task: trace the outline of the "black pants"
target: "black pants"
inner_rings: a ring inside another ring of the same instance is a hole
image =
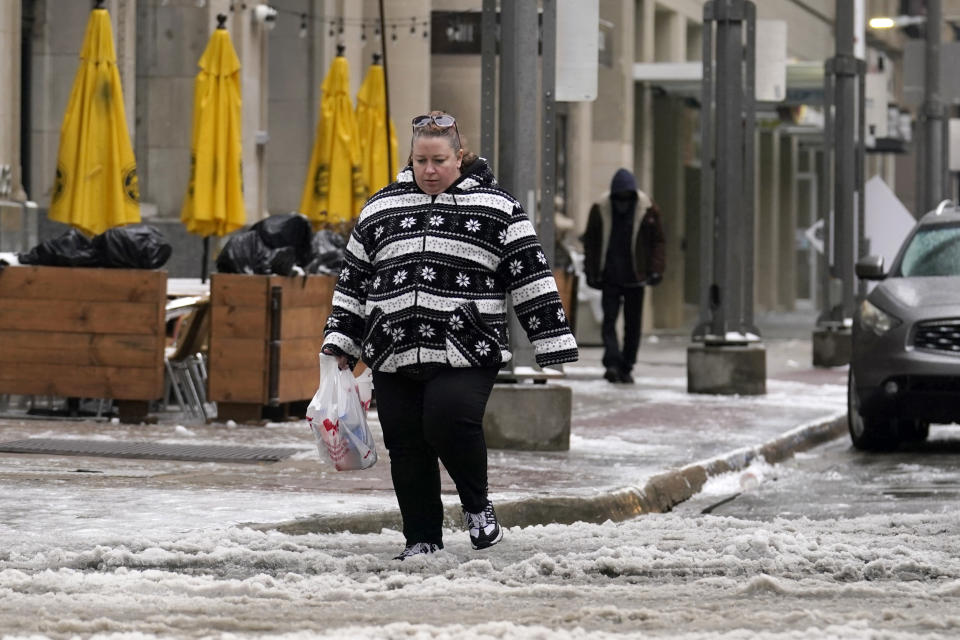
[[[403,520],[403,531],[407,543],[428,542],[442,545],[443,508],[440,496],[440,476],[438,460],[442,462],[456,486],[462,506],[472,512],[481,512],[487,503],[487,452],[482,426],[482,420],[498,369],[493,367],[440,369],[428,377],[414,377],[399,373],[373,372],[378,414],[390,460],[392,480]]]
[[[635,363],[641,337],[641,327],[644,291],[644,286],[627,286],[604,284],[602,289],[601,302],[603,316],[602,323],[602,337],[604,348],[602,363],[607,368],[614,368],[622,372],[630,372]],[[624,313],[623,349],[620,348],[616,331],[616,323],[622,302]]]

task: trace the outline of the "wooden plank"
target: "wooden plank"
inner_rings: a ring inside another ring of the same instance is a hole
[[[278,286],[283,287],[283,303],[284,309],[303,307],[329,307],[332,301],[333,291],[336,281],[336,277],[327,275],[310,275],[306,277],[287,278],[280,276],[271,276],[269,287]]]
[[[323,343],[322,335],[304,338],[283,340],[281,344],[281,353],[280,370],[318,368],[319,364],[318,354]]]
[[[57,331],[79,333],[163,335],[164,328],[162,317],[158,312],[156,303],[146,303],[48,300],[44,299],[4,299],[0,305],[0,330],[16,330]]]
[[[284,369],[280,371],[278,398],[278,402],[292,402],[302,400],[310,400],[316,392],[319,385],[319,370],[317,366],[305,369]]]
[[[158,336],[137,335],[48,332],[36,331],[2,331],[0,335],[0,365],[26,363],[40,364],[44,363],[82,366],[149,367],[161,368],[163,364],[163,347],[165,340]]]
[[[233,370],[221,368],[214,374],[213,363],[211,359],[211,367],[208,377],[208,396],[210,400],[217,402],[228,402],[251,403],[261,405],[266,402],[266,383],[262,376],[258,378],[243,370]]]
[[[242,339],[233,339],[222,338],[211,341],[209,353],[208,386],[210,399],[216,401],[254,402],[263,404],[266,400],[267,368],[266,343],[261,339],[252,338]]]
[[[313,307],[288,308],[284,304],[281,316],[280,339],[284,340],[315,337],[322,337],[324,326],[326,322],[326,315],[322,315],[318,309]]]
[[[243,424],[254,424],[263,422],[262,417],[263,405],[258,403],[219,402],[217,408],[217,422],[224,422],[227,420],[233,420],[238,423]]]
[[[148,302],[153,301],[166,302],[166,271],[123,269],[21,266],[9,266],[0,272],[0,299],[18,299],[107,302]]]
[[[0,367],[0,393],[27,395],[48,395],[62,397],[108,398],[119,400],[153,400],[162,397],[164,380],[162,367],[149,368],[78,366],[66,364],[43,364],[23,363],[15,367]]]
[[[210,334],[211,344],[220,339],[243,338],[253,338],[266,340],[268,336],[268,321],[266,304],[260,307],[244,307],[215,305],[211,306],[211,317]]]
[[[211,303],[215,306],[250,307],[265,308],[268,298],[268,289],[269,277],[261,275],[231,274],[213,274],[211,278]]]
[[[235,370],[245,368],[258,374],[262,373],[266,366],[266,342],[256,339],[227,339],[221,338],[211,344],[209,350],[210,364],[211,368],[215,365],[226,369]]]

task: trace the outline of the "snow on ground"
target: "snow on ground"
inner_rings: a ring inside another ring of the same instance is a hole
[[[292,536],[237,527],[192,528],[174,514],[159,526],[138,531],[123,526],[123,515],[115,515],[116,529],[60,534],[54,529],[25,536],[12,527],[0,528],[0,628],[10,637],[254,637],[263,635],[297,638],[610,638],[617,637],[724,638],[947,638],[960,633],[960,561],[955,552],[960,515],[955,513],[866,517],[844,520],[777,519],[763,523],[713,516],[652,515],[622,523],[555,525],[508,529],[501,545],[481,552],[471,551],[464,531],[446,531],[447,549],[434,556],[398,562],[390,558],[402,548],[402,535],[389,529],[374,535],[338,534]]]

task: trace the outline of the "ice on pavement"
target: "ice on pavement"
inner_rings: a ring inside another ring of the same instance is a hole
[[[173,512],[160,494],[153,524],[130,527],[121,511],[100,515],[100,527],[23,532],[13,525],[0,529],[0,628],[11,637],[228,637],[343,638],[589,638],[660,637],[683,638],[918,638],[955,637],[960,628],[960,563],[955,552],[956,513],[880,516],[838,520],[777,519],[763,523],[711,516],[652,515],[622,523],[555,525],[508,529],[503,544],[480,553],[471,550],[463,531],[447,531],[444,552],[399,563],[390,559],[403,546],[400,532],[361,535],[349,533],[293,536],[238,527],[209,527]],[[246,502],[251,512],[270,507]],[[223,496],[224,503],[252,496]]]

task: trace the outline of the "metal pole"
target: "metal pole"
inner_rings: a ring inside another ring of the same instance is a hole
[[[701,148],[700,255],[700,291],[699,322],[693,337],[700,337],[707,332],[712,314],[713,267],[716,222],[713,196],[715,165],[713,130],[714,106],[713,77],[714,37],[714,1],[710,0],[704,4],[703,13],[701,109],[700,118]]]
[[[393,174],[395,167],[392,166],[393,152],[390,131],[390,123],[391,119],[390,110],[387,53],[387,41],[385,29],[385,19],[384,0],[379,0],[379,12],[381,40],[381,47],[383,62],[385,102],[385,121],[384,125],[386,138],[387,160],[388,170],[387,174],[388,180],[393,180]]]
[[[823,147],[821,168],[820,199],[824,218],[822,227],[823,243],[823,251],[819,262],[821,269],[820,305],[821,313],[817,321],[818,326],[832,320],[831,290],[834,240],[834,222],[835,213],[832,208],[833,183],[835,178],[833,149],[831,143],[834,139],[835,74],[834,67],[835,60],[831,58],[824,63],[824,117],[824,139],[826,143]]]
[[[754,96],[755,4],[744,0],[711,0],[704,5],[703,58],[703,76],[701,94],[701,296],[700,323],[694,331],[693,338],[712,344],[740,344],[760,338],[759,332],[753,324],[754,239],[754,160],[755,100]]]
[[[543,0],[542,27],[541,75],[543,119],[541,127],[541,185],[540,210],[538,233],[548,265],[555,265],[555,249],[556,239],[554,213],[554,199],[556,180],[556,143],[555,96],[557,7],[556,0]]]
[[[855,236],[854,231],[854,198],[856,170],[856,158],[854,145],[856,126],[855,79],[857,72],[857,61],[853,54],[853,4],[847,0],[836,0],[836,52],[835,61],[836,83],[836,107],[835,156],[836,182],[834,194],[835,226],[836,234],[834,272],[842,284],[842,319],[853,317],[855,301],[854,251]]]
[[[480,153],[482,157],[486,158],[492,170],[495,164],[496,140],[496,100],[497,96],[496,85],[497,41],[497,0],[483,0],[481,19],[481,118]]]
[[[535,186],[536,166],[527,160],[528,151],[536,148],[537,127],[538,45],[537,39],[528,36],[537,32],[538,12],[536,3],[512,1],[503,3],[501,7],[501,45],[499,143],[498,175],[502,184],[520,202],[526,205]],[[535,212],[526,212],[533,217]]]
[[[742,278],[740,284],[740,309],[737,317],[740,333],[751,333],[759,337],[760,333],[754,324],[754,284],[755,234],[755,110],[756,7],[753,2],[745,2],[744,24],[746,31],[745,81],[743,87],[743,146],[742,229],[740,240],[743,251]]]
[[[866,221],[865,216],[865,162],[866,154],[865,139],[866,131],[865,118],[866,62],[861,59],[857,59],[858,84],[856,152],[856,170],[855,181],[857,230],[856,237],[856,254],[857,259],[864,257],[869,254],[869,242],[865,234]],[[861,299],[867,295],[867,281],[857,279],[856,286],[857,299]]]
[[[716,161],[715,202],[717,223],[715,233],[717,251],[714,255],[714,279],[719,297],[711,326],[711,332],[715,340],[724,341],[733,323],[739,320],[741,304],[740,279],[743,255],[734,249],[734,241],[742,239],[741,230],[743,195],[743,166],[744,140],[742,119],[743,99],[743,33],[742,28],[743,2],[739,0],[723,0],[715,5],[717,24],[716,51]]]
[[[524,205],[532,221],[536,220],[535,206],[536,162],[529,162],[529,151],[536,148],[538,112],[537,108],[538,64],[537,39],[528,35],[537,32],[538,8],[535,2],[509,1],[501,5],[501,43],[498,176],[505,189]],[[534,365],[534,349],[525,338],[515,313],[510,313],[511,350],[514,356],[511,361],[513,367]]]
[[[924,101],[922,111],[924,122],[924,146],[923,197],[921,214],[934,209],[945,196],[945,175],[943,158],[945,153],[944,134],[945,109],[940,90],[940,61],[942,13],[941,0],[926,0],[925,81]]]

